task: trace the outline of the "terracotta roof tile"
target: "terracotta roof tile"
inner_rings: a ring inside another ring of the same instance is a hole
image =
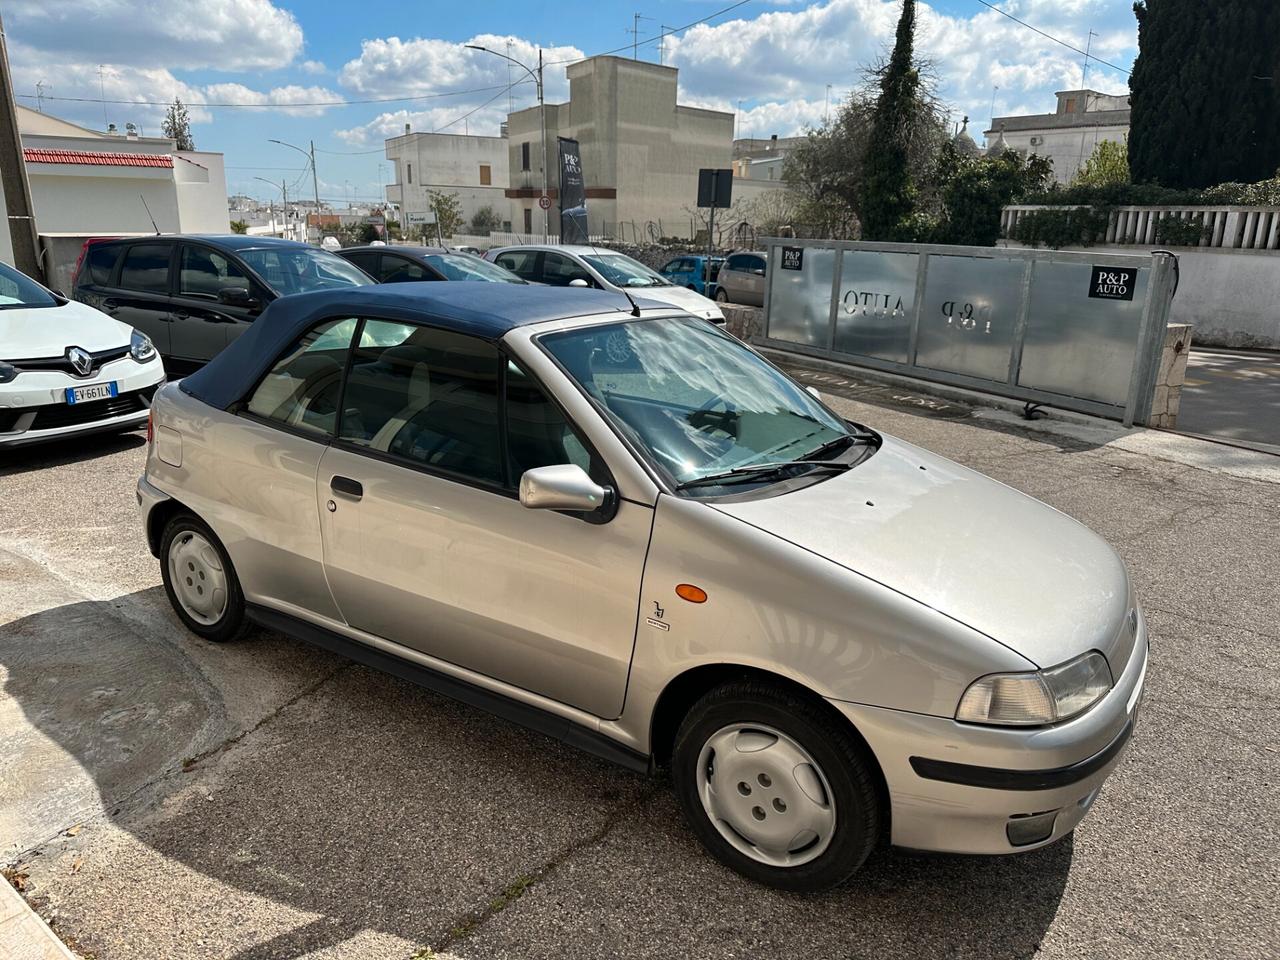
[[[172,157],[165,155],[121,153],[35,148],[24,148],[23,153],[26,163],[45,163],[170,168],[174,167]]]

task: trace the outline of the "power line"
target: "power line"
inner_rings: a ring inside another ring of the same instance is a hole
[[[681,32],[721,16],[733,10],[752,2],[752,0],[738,0],[738,1],[685,25],[673,28],[665,35],[669,37],[672,33]],[[564,63],[574,63],[581,62],[596,56],[605,56],[625,51],[630,47],[635,48],[637,44],[630,43],[617,48],[581,58],[571,58],[555,61],[549,61],[543,66],[549,66]],[[662,35],[641,41],[638,45],[648,45],[662,41]]]
[[[987,0],[976,0],[982,5],[1052,41],[1075,52],[1124,74],[1127,76],[1131,75],[1131,71],[1102,59],[1038,28],[1006,12]]]

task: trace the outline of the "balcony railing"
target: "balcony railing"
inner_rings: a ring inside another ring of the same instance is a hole
[[[1161,223],[1171,218],[1183,221],[1178,228],[1179,237],[1195,239],[1198,235],[1198,242],[1178,245],[1225,249],[1280,250],[1280,206],[1121,206],[1109,209],[1106,230],[1094,239],[1096,243],[1124,245],[1154,245],[1165,241],[1157,239],[1169,231],[1161,228]],[[1022,218],[1036,211],[1082,209],[1074,205],[1011,205],[1003,208],[1001,218],[1001,234],[1006,237],[1012,236]]]

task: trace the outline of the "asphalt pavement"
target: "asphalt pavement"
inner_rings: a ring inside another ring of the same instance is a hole
[[[1210,350],[1193,347],[1188,362],[1178,418],[1178,431],[1215,437],[1280,454],[1280,352]]]
[[[278,635],[257,632],[232,645],[207,645],[185,632],[170,611],[134,515],[133,487],[144,457],[139,435],[0,456],[0,865],[71,947],[98,960],[133,958],[548,958],[713,957],[902,958],[1257,957],[1274,954],[1280,919],[1280,788],[1277,784],[1280,640],[1275,618],[1280,572],[1280,472],[1270,458],[1162,434],[1025,425],[986,410],[963,416],[834,398],[840,412],[988,473],[1077,517],[1111,541],[1129,563],[1154,638],[1143,716],[1131,750],[1075,836],[1042,851],[1000,859],[878,852],[848,887],[815,898],[774,893],[734,876],[705,854],[683,824],[665,781],[644,779],[467,707]]]

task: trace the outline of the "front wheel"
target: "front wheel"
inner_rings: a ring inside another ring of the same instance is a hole
[[[878,841],[882,814],[873,761],[853,734],[815,703],[778,685],[753,681],[728,683],[711,691],[690,710],[678,732],[672,759],[672,775],[679,801],[695,834],[719,860],[751,879],[778,888],[807,892],[825,889],[843,882],[859,869]]]
[[[723,287],[718,287],[715,293],[715,300],[721,303],[727,303],[730,301],[727,293]]]
[[[244,597],[231,562],[218,538],[198,517],[188,513],[181,513],[171,519],[165,527],[161,542],[162,576],[167,596],[179,617],[192,632],[212,642],[226,642],[240,636],[246,626]]]

